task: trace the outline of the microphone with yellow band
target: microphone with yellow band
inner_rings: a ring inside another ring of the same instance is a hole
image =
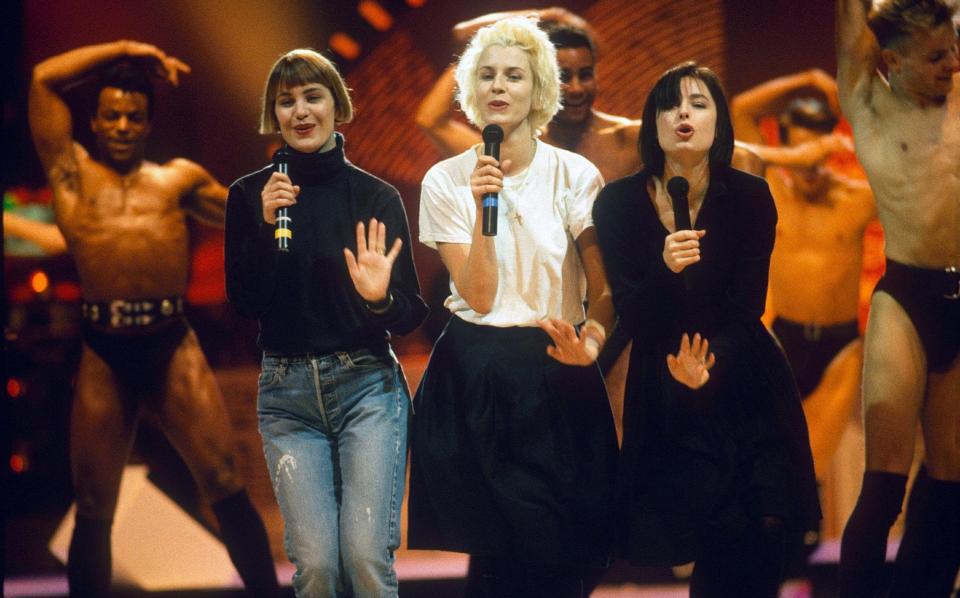
[[[275,236],[277,243],[278,250],[284,252],[289,252],[290,243],[292,239],[292,230],[291,225],[292,221],[289,215],[287,206],[277,209]],[[288,174],[289,151],[285,145],[276,151],[273,158],[273,162],[277,172],[284,174]]]

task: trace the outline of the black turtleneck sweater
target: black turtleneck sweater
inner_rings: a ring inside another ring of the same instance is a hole
[[[387,345],[390,333],[404,334],[416,328],[426,317],[427,307],[423,301],[411,253],[411,244],[406,215],[398,191],[391,185],[351,164],[344,156],[342,135],[336,133],[336,148],[323,153],[305,154],[290,150],[289,177],[301,189],[296,204],[288,208],[292,233],[289,253],[279,252],[274,236],[274,227],[263,220],[260,194],[274,169],[273,164],[241,178],[230,186],[226,215],[225,246],[226,287],[229,301],[241,315],[260,320],[258,344],[264,351],[288,355],[321,354]],[[358,294],[347,271],[343,249],[348,248],[356,254],[356,224],[361,221],[367,224],[372,217],[386,224],[388,249],[399,236],[404,244],[394,265],[388,290],[394,299],[384,314],[374,314]]]

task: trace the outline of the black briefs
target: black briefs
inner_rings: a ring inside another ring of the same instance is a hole
[[[960,272],[956,269],[927,269],[902,264],[887,258],[885,272],[873,292],[883,291],[892,297],[906,312],[916,330],[925,351],[929,372],[945,372],[960,351]]]
[[[114,301],[100,304],[84,303],[84,318],[82,336],[87,345],[108,364],[119,381],[125,385],[139,388],[152,387],[163,383],[169,361],[191,328],[182,314],[182,300],[175,298],[173,300],[145,301]],[[169,309],[163,310],[165,304]]]
[[[856,320],[833,325],[821,326],[813,324],[804,324],[777,317],[773,323],[772,328],[783,348],[796,380],[800,396],[805,398],[814,391],[819,384],[824,372],[837,354],[852,341],[859,336],[858,324]]]

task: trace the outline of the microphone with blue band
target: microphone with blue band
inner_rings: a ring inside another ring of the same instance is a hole
[[[482,235],[487,236],[497,236],[498,205],[498,193],[493,192],[482,195]],[[505,136],[503,130],[499,125],[491,124],[483,128],[482,135],[484,143],[484,155],[490,155],[499,162],[500,158],[500,144]]]

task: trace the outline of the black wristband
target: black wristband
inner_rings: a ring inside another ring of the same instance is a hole
[[[383,299],[377,302],[365,302],[367,309],[376,314],[383,314],[390,308],[393,302],[393,295],[389,290],[387,296]]]

